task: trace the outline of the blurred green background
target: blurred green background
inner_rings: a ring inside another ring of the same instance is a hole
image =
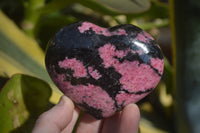
[[[144,99],[137,103],[141,111],[140,130],[139,132],[144,133],[198,133],[200,130],[200,99],[198,95],[200,94],[200,39],[200,2],[197,0],[144,0],[96,0],[0,0],[0,133],[14,132],[19,133],[31,132],[34,125],[35,121],[40,114],[52,106],[57,103],[62,93],[58,90],[49,77],[44,64],[45,49],[48,42],[60,28],[72,23],[79,21],[89,21],[103,27],[109,27],[121,24],[133,24],[149,32],[155,39],[160,46],[165,56],[165,67],[164,74],[161,81],[153,92]]]

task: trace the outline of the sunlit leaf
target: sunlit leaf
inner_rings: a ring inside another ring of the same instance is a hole
[[[57,88],[56,90],[56,88],[52,82],[45,68],[44,61],[45,54],[44,53],[35,40],[32,39],[25,35],[23,31],[22,31],[6,16],[0,10],[0,19],[1,17],[0,26],[0,75],[5,77],[6,76],[11,77],[13,74],[20,73],[31,75],[42,79],[46,81],[53,86],[54,89],[56,94],[54,95],[59,95],[61,94]],[[56,99],[52,101],[58,101],[58,97]]]
[[[1,117],[0,124],[0,132],[2,133],[6,133],[10,132],[15,133],[21,133],[30,132],[32,129],[38,116],[47,109],[48,102],[51,95],[51,89],[48,84],[43,81],[39,79],[24,75],[17,74],[12,77],[2,89],[0,93],[0,119]]]
[[[0,26],[0,44],[1,42],[0,49],[0,66],[1,72],[3,69],[3,72],[10,76],[15,73],[18,72],[22,72],[36,76],[36,75],[43,78],[44,79],[48,79],[47,73],[44,68],[44,52],[41,50],[36,41],[26,36],[15,24],[0,11],[0,19],[1,17]],[[11,66],[12,64],[12,68],[7,68],[7,66]],[[7,65],[7,63],[9,64],[11,65]]]

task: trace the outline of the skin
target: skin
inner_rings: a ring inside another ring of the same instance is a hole
[[[86,113],[83,113],[82,117],[81,117],[77,128],[76,133],[108,133],[112,132],[119,133],[137,133],[138,131],[139,124],[140,114],[139,110],[136,104],[129,104],[120,112],[111,117],[102,120],[98,120]],[[40,116],[36,122],[35,126],[32,132],[33,133],[71,133],[73,129],[79,115],[80,111],[80,110],[75,107],[73,103],[68,97],[64,96],[62,96],[58,104],[49,110],[40,115]]]

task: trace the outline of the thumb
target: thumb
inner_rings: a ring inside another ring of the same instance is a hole
[[[72,101],[67,97],[66,96],[62,96],[58,104],[46,112],[45,112],[39,116],[38,120],[37,120],[34,128],[32,132],[33,133],[59,133],[71,122],[73,114],[74,109],[74,105]]]

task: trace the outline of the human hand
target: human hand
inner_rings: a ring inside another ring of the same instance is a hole
[[[96,120],[95,118],[90,115],[84,112],[80,119],[78,125],[76,132],[79,133],[112,133],[110,132],[117,133],[137,133],[138,131],[139,124],[140,114],[138,107],[134,104],[129,104],[131,105],[128,105],[120,112],[111,117],[104,119],[100,120]],[[37,121],[33,130],[33,133],[71,133],[73,129],[79,115],[80,110],[76,108],[75,107],[73,103],[68,97],[64,96],[62,96],[58,104],[51,109],[41,115],[40,116]]]

